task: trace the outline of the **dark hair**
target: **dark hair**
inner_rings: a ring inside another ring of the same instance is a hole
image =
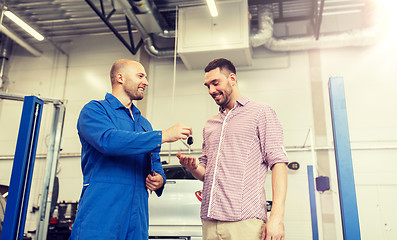
[[[220,69],[221,70],[226,69],[235,74],[236,74],[236,69],[234,65],[231,61],[224,58],[217,58],[219,59],[215,59],[208,64],[203,71],[208,72],[219,67]]]

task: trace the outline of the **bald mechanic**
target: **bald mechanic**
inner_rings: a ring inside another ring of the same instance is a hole
[[[148,190],[154,191],[159,197],[162,193],[165,182],[165,176],[162,168],[159,154],[162,143],[185,139],[193,133],[190,126],[179,123],[164,131],[153,131],[152,127],[148,120],[142,116],[138,108],[133,104],[133,100],[141,100],[144,96],[144,91],[148,84],[147,75],[143,66],[138,62],[126,59],[122,59],[115,62],[111,68],[110,75],[112,87],[112,94],[107,93],[104,100],[96,101],[91,101],[83,107],[79,117],[77,127],[82,147],[81,157],[82,161],[81,165],[84,179],[82,194],[79,202],[78,211],[70,239],[93,240],[103,239],[110,240],[148,240]]]

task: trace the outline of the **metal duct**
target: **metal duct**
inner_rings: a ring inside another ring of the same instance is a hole
[[[7,88],[7,77],[5,72],[8,59],[9,59],[9,55],[11,54],[13,42],[12,41],[10,38],[3,34],[1,34],[1,42],[0,61],[0,89],[2,90],[6,90]]]
[[[258,33],[252,34],[250,37],[250,42],[253,47],[257,47],[263,45],[270,50],[275,51],[293,51],[328,48],[335,48],[351,46],[367,46],[375,43],[381,35],[380,24],[377,23],[366,29],[347,32],[338,34],[328,35],[320,35],[319,40],[316,40],[314,36],[306,37],[278,39],[273,37],[273,25],[272,4],[267,5],[258,5],[258,23],[259,29]]]
[[[358,30],[335,34],[326,34],[320,35],[319,40],[314,36],[278,39],[273,36],[273,13],[272,4],[257,4],[258,14],[258,25],[259,31],[250,35],[250,43],[252,47],[264,46],[270,50],[275,51],[294,51],[329,48],[336,48],[352,46],[367,46],[375,43],[381,36],[381,31],[380,24],[377,23],[366,29]],[[154,45],[153,33],[157,36],[171,38],[175,38],[175,31],[167,29],[164,25],[160,15],[152,0],[115,0],[116,6],[124,11],[125,14],[139,32],[143,40],[145,49],[151,56],[158,57],[174,57],[174,47],[166,48],[159,48]],[[145,15],[151,15],[149,19],[153,19],[152,23],[158,25],[160,30],[155,31],[148,27],[146,22],[142,23]]]
[[[172,57],[174,54],[174,49],[172,48],[165,48],[161,49],[156,47],[151,36],[147,31],[139,20],[131,6],[128,0],[116,0],[116,1],[121,7],[125,14],[132,23],[136,28],[140,34],[143,40],[145,47],[146,51],[152,56],[157,57]],[[153,6],[149,4],[148,3],[146,7],[141,7],[139,8],[143,11],[147,13],[148,11],[148,7]],[[172,32],[166,30],[161,34],[165,35],[172,34]],[[143,1],[138,1],[141,2]]]
[[[159,31],[154,32],[161,37],[168,38],[174,38],[175,36],[175,31],[170,29],[165,20],[159,12],[156,6],[153,1],[143,0],[131,0],[132,4],[137,11],[137,16],[138,20],[142,15],[151,15],[154,23],[152,24],[156,24],[159,28]],[[146,31],[147,30],[149,29],[145,27]],[[141,24],[143,22],[140,20]],[[145,18],[142,19],[143,21]]]
[[[42,55],[42,52],[37,49],[28,43],[15,33],[11,30],[9,29],[5,26],[1,24],[0,25],[0,32],[4,33],[6,35],[29,52],[34,56],[38,57]]]

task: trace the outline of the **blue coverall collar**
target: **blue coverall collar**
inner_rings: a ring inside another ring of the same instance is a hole
[[[110,93],[106,93],[105,99],[109,102],[114,109],[126,108],[115,96]],[[140,114],[140,110],[133,104],[131,109],[134,114]]]
[[[113,108],[117,110],[118,109],[127,109],[115,96],[110,93],[106,93],[105,99],[109,102],[112,107]],[[131,108],[131,110],[133,114],[133,119],[138,119],[141,114],[140,110],[133,104]]]
[[[105,99],[109,102],[112,107],[112,108],[117,109],[121,108],[125,108],[125,107],[115,96],[110,93],[106,93]]]

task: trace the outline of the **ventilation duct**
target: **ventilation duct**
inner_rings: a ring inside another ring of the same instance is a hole
[[[143,0],[135,0],[131,2],[137,13],[136,14],[137,19],[140,21],[147,32],[156,34],[161,37],[168,38],[175,38],[175,31],[170,29],[165,20],[159,12],[156,6],[153,1]]]
[[[7,64],[9,57],[11,54],[13,43],[11,39],[5,35],[1,34],[1,38],[0,59],[0,90],[4,90],[3,91],[7,90],[8,80],[6,72]]]
[[[259,30],[249,36],[249,42],[251,47],[256,47],[263,46],[272,51],[294,51],[329,48],[336,48],[354,46],[366,46],[371,45],[377,42],[381,36],[381,31],[380,24],[376,23],[368,28],[335,34],[321,34],[317,40],[315,36],[285,38],[281,39],[275,38],[273,34],[273,29],[274,25],[272,4],[261,4],[257,5],[258,13],[258,26]],[[153,37],[171,38],[175,38],[175,32],[164,25],[164,20],[154,4],[152,0],[114,0],[116,9],[122,10],[139,32],[143,40],[145,49],[151,56],[158,57],[174,57],[174,46],[170,47],[162,48],[157,47]]]
[[[180,8],[178,15],[178,36],[177,51],[179,56],[187,69],[200,69],[212,60],[221,56],[231,60],[237,66],[252,66],[252,52],[249,40],[250,26],[249,21],[248,0],[231,0],[229,1],[217,2],[218,17],[211,17],[210,13],[207,6],[199,6]]]
[[[159,36],[166,37],[175,37],[175,33],[167,29],[162,25],[160,23],[160,15],[154,5],[151,1],[131,1],[134,7],[138,13],[135,13],[134,10],[128,0],[116,0],[116,9],[119,8],[123,10],[125,14],[132,23],[136,28],[140,34],[143,40],[146,51],[152,56],[157,57],[172,57],[174,54],[174,48],[159,48],[155,46],[153,39],[151,34],[155,34]]]
[[[336,48],[352,46],[367,46],[375,43],[381,35],[380,26],[379,24],[375,24],[368,28],[361,30],[352,31],[338,34],[326,35],[321,35],[317,41],[314,36],[306,37],[279,39],[273,38],[273,22],[272,5],[258,5],[258,24],[259,30],[257,33],[250,35],[250,40],[251,46],[256,47],[263,45],[270,50],[275,51],[293,51],[328,48]]]

